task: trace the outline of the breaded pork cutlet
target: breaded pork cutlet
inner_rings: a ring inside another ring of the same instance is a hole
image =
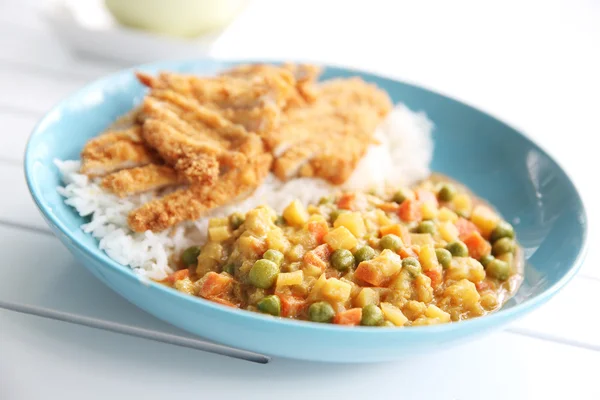
[[[140,81],[151,89],[151,94],[161,91],[167,91],[176,93],[202,106],[219,114],[232,123],[241,125],[248,131],[258,133],[268,132],[278,125],[282,110],[295,90],[295,80],[291,72],[282,67],[271,73],[253,76],[230,76],[202,77],[191,75],[168,73],[162,73],[155,77],[140,73],[137,74]]]
[[[278,66],[267,64],[242,64],[225,71],[220,75],[248,79],[253,79],[259,76],[275,76],[283,71],[288,71],[294,77],[295,83],[295,92],[288,98],[284,109],[301,106],[313,102],[316,98],[314,83],[316,82],[323,69],[315,65],[301,64],[287,64]]]
[[[251,194],[266,177],[271,166],[272,158],[267,152],[258,155],[242,168],[237,168],[226,173],[213,186],[193,185],[174,192],[162,198],[151,201],[130,213],[128,221],[132,230],[142,232],[146,230],[161,231],[186,220],[195,220],[215,208],[244,198]]]
[[[370,145],[376,142],[373,136],[378,125],[392,108],[392,103],[388,95],[374,85],[369,84],[358,78],[329,80],[316,86],[317,99],[304,107],[296,107],[288,109],[282,119],[280,126],[269,135],[265,136],[267,145],[271,150],[275,158],[273,171],[279,179],[286,180],[297,176],[318,177],[337,185],[345,182],[350,176]]]

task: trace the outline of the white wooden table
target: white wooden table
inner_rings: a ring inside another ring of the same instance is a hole
[[[594,142],[600,130],[598,119],[600,84],[600,3],[593,1],[534,2],[504,1],[493,4],[475,1],[359,2],[346,5],[305,0],[301,2],[255,2],[227,31],[210,54],[219,57],[305,58],[361,67],[420,84],[475,105],[525,131],[559,160],[576,182],[585,200],[590,222],[590,252],[580,274],[548,304],[505,330],[464,346],[401,362],[370,365],[325,365],[274,359],[266,366],[105,331],[0,310],[0,400],[53,398],[68,399],[140,398],[270,398],[303,399],[328,397],[349,399],[376,395],[381,398],[432,399],[600,399],[597,371],[600,366],[600,327],[597,294],[600,289],[600,253],[597,249],[599,213],[598,152]],[[118,297],[79,266],[48,230],[31,201],[23,179],[22,157],[25,141],[34,124],[54,103],[94,78],[123,67],[115,63],[74,57],[53,37],[36,12],[38,1],[4,1],[0,1],[0,216],[0,300],[22,300],[42,306],[153,329],[177,332]]]

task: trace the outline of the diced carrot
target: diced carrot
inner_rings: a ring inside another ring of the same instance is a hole
[[[394,202],[387,202],[377,205],[377,209],[378,208],[386,212],[391,212],[395,213],[399,211],[398,210],[400,206],[398,203]]]
[[[167,281],[172,284],[177,281],[183,279],[187,277],[189,277],[190,273],[188,268],[180,270],[179,270],[175,272],[167,277]]]
[[[347,210],[351,210],[354,211],[356,206],[356,194],[354,193],[343,193],[337,203],[338,208]]]
[[[230,276],[217,273],[213,271],[210,271],[200,279],[199,284],[199,289],[198,294],[202,297],[206,298],[210,298],[220,296],[227,292],[230,288],[233,281],[233,278]]]
[[[239,308],[239,306],[233,303],[228,300],[222,298],[216,297],[209,297],[208,300],[227,306],[235,308]]]
[[[281,315],[284,317],[290,317],[292,318],[297,316],[303,309],[306,305],[306,301],[304,299],[291,295],[288,294],[284,295],[279,295],[280,300],[281,304]]]
[[[465,243],[469,250],[469,256],[478,260],[483,256],[491,254],[491,249],[492,247],[490,243],[484,239],[478,231],[476,231],[462,237],[463,242]]]
[[[380,234],[382,237],[388,234],[393,234],[399,237],[401,237],[402,233],[401,226],[400,224],[394,224],[390,225],[384,226],[380,228]]]
[[[382,272],[382,271],[370,263],[362,262],[357,268],[354,275],[355,277],[364,281],[374,286],[380,286],[384,284],[388,279]]]
[[[431,270],[426,271],[423,273],[431,279],[431,285],[434,289],[441,284],[442,280],[442,272],[435,269]]]
[[[405,246],[400,249],[398,253],[403,259],[409,257],[413,257],[418,258],[419,256],[419,248],[416,246],[411,246],[409,247]]]
[[[333,323],[335,324],[351,326],[356,326],[360,324],[362,317],[362,308],[354,308],[339,312],[334,316]]]
[[[468,236],[474,232],[479,232],[479,231],[476,225],[470,221],[462,217],[455,222],[455,226],[457,227],[459,233],[459,237],[462,241],[464,239],[463,238]]]
[[[401,219],[407,222],[420,221],[422,218],[420,203],[414,200],[408,199],[401,203],[398,213]]]
[[[327,268],[327,262],[331,254],[330,248],[328,244],[323,244],[318,246],[312,250],[309,251],[304,255],[303,262],[315,266],[319,268],[323,271]]]
[[[425,189],[419,189],[415,191],[416,197],[416,198],[419,202],[424,203],[428,203],[433,205],[438,206],[438,201],[436,195],[430,191]]]
[[[323,238],[329,229],[326,221],[309,221],[307,225],[308,230],[313,236],[318,244],[323,243]]]

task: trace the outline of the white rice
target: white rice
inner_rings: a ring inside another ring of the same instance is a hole
[[[55,160],[65,186],[58,188],[59,193],[66,198],[65,203],[73,207],[83,217],[89,217],[90,221],[80,228],[99,240],[99,247],[111,258],[117,262],[129,266],[141,275],[154,279],[162,279],[173,272],[169,266],[169,258],[191,245],[201,243],[205,240],[209,217],[226,216],[235,211],[244,212],[263,204],[267,204],[279,212],[295,198],[306,204],[311,203],[339,188],[330,185],[321,179],[301,178],[282,183],[271,174],[253,195],[242,201],[215,209],[209,215],[196,221],[185,223],[159,233],[135,233],[128,228],[127,219],[129,212],[155,197],[156,193],[147,193],[122,199],[102,189],[99,182],[79,173],[80,162]],[[377,130],[376,137],[380,143],[371,147],[343,188],[358,190],[380,189],[388,185],[409,185],[430,175],[429,165],[434,151],[431,136],[433,125],[424,113],[416,113],[399,103]]]

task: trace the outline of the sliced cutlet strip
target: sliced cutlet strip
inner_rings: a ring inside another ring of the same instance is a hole
[[[268,174],[272,159],[271,154],[263,153],[252,159],[249,164],[240,166],[226,173],[211,187],[195,185],[179,190],[159,199],[148,202],[129,214],[129,225],[135,232],[142,232],[147,230],[156,231],[161,231],[186,220],[196,220],[212,209],[241,199],[251,194],[262,182]]]
[[[120,197],[124,197],[148,191],[157,190],[166,187],[185,183],[184,179],[180,178],[175,170],[169,166],[153,164],[150,164],[145,166],[122,170],[115,172],[104,177],[101,182],[101,186]]]
[[[153,150],[146,146],[141,137],[141,126],[136,125],[122,130],[109,131],[89,141],[84,147],[81,153],[82,166],[81,167],[81,172],[91,177],[100,176],[123,169],[149,164],[158,161],[157,155]]]

